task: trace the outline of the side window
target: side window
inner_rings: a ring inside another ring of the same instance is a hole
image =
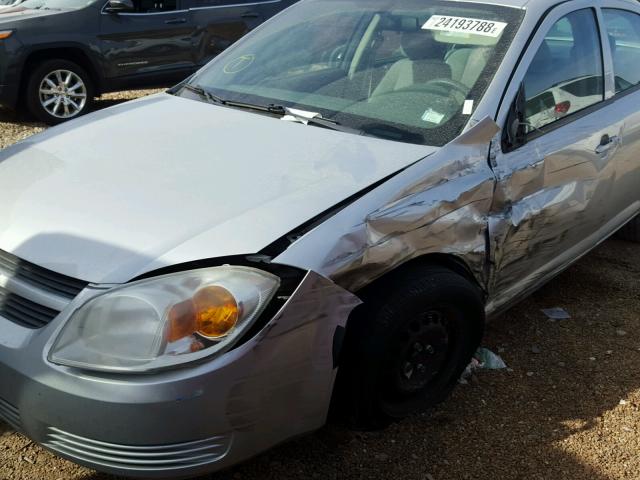
[[[138,13],[154,13],[168,11],[172,11],[177,9],[177,0],[134,0],[135,11]]]
[[[608,35],[613,62],[616,94],[640,83],[640,15],[628,11],[613,9],[603,9],[603,13],[606,31]]]
[[[530,131],[549,124],[565,116],[576,112],[603,100],[604,96],[604,87],[602,57],[598,31],[594,13],[591,9],[583,9],[571,13],[558,20],[549,31],[531,63],[524,79],[526,102],[525,118]]]

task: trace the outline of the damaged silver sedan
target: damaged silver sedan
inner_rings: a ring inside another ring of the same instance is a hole
[[[640,6],[627,0],[508,0],[492,3],[426,0],[303,0],[254,31],[178,87],[166,93],[123,104],[46,131],[0,152],[0,418],[57,454],[92,468],[130,476],[186,476],[225,468],[295,436],[320,428],[326,421],[330,406],[357,426],[376,427],[438,403],[447,396],[481,340],[485,319],[511,306],[619,229],[629,240],[640,240]]]

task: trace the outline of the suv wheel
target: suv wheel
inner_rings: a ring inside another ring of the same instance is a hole
[[[373,429],[384,427],[392,421],[434,406],[448,396],[480,343],[484,322],[484,304],[479,290],[462,276],[448,269],[436,266],[414,267],[385,280],[363,295],[364,303],[356,310],[347,327],[344,356],[341,360],[333,406],[336,412],[356,428]]]
[[[75,118],[88,112],[93,104],[94,88],[90,77],[83,68],[73,62],[65,60],[50,60],[42,63],[35,68],[30,77],[27,85],[26,100],[28,108],[33,115],[42,122],[52,125],[58,124]]]

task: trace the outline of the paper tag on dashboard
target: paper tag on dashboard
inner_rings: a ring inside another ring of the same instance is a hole
[[[495,21],[471,18],[440,15],[432,15],[426,23],[422,27],[422,29],[429,30],[434,30],[448,32],[465,33],[493,37],[498,37],[507,25],[507,23]]]
[[[421,118],[423,121],[432,123],[437,124],[439,124],[445,116],[445,115],[438,112],[430,108],[424,112],[424,113]]]
[[[462,113],[464,115],[470,115],[473,111],[473,107],[474,101],[470,99],[467,99],[464,101]]]

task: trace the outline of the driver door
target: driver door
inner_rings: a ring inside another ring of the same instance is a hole
[[[599,27],[600,11],[586,1],[568,2],[554,9],[543,22],[516,70],[498,119],[505,133],[509,131],[507,113],[519,110],[522,141],[512,146],[503,138],[502,149],[497,148],[493,160],[497,181],[495,199],[490,218],[491,258],[493,269],[489,310],[497,310],[536,288],[590,249],[621,224],[620,214],[615,207],[616,165],[623,119],[616,115],[616,106],[607,100],[614,94],[611,71],[607,40]],[[525,101],[517,102],[518,91]]]

